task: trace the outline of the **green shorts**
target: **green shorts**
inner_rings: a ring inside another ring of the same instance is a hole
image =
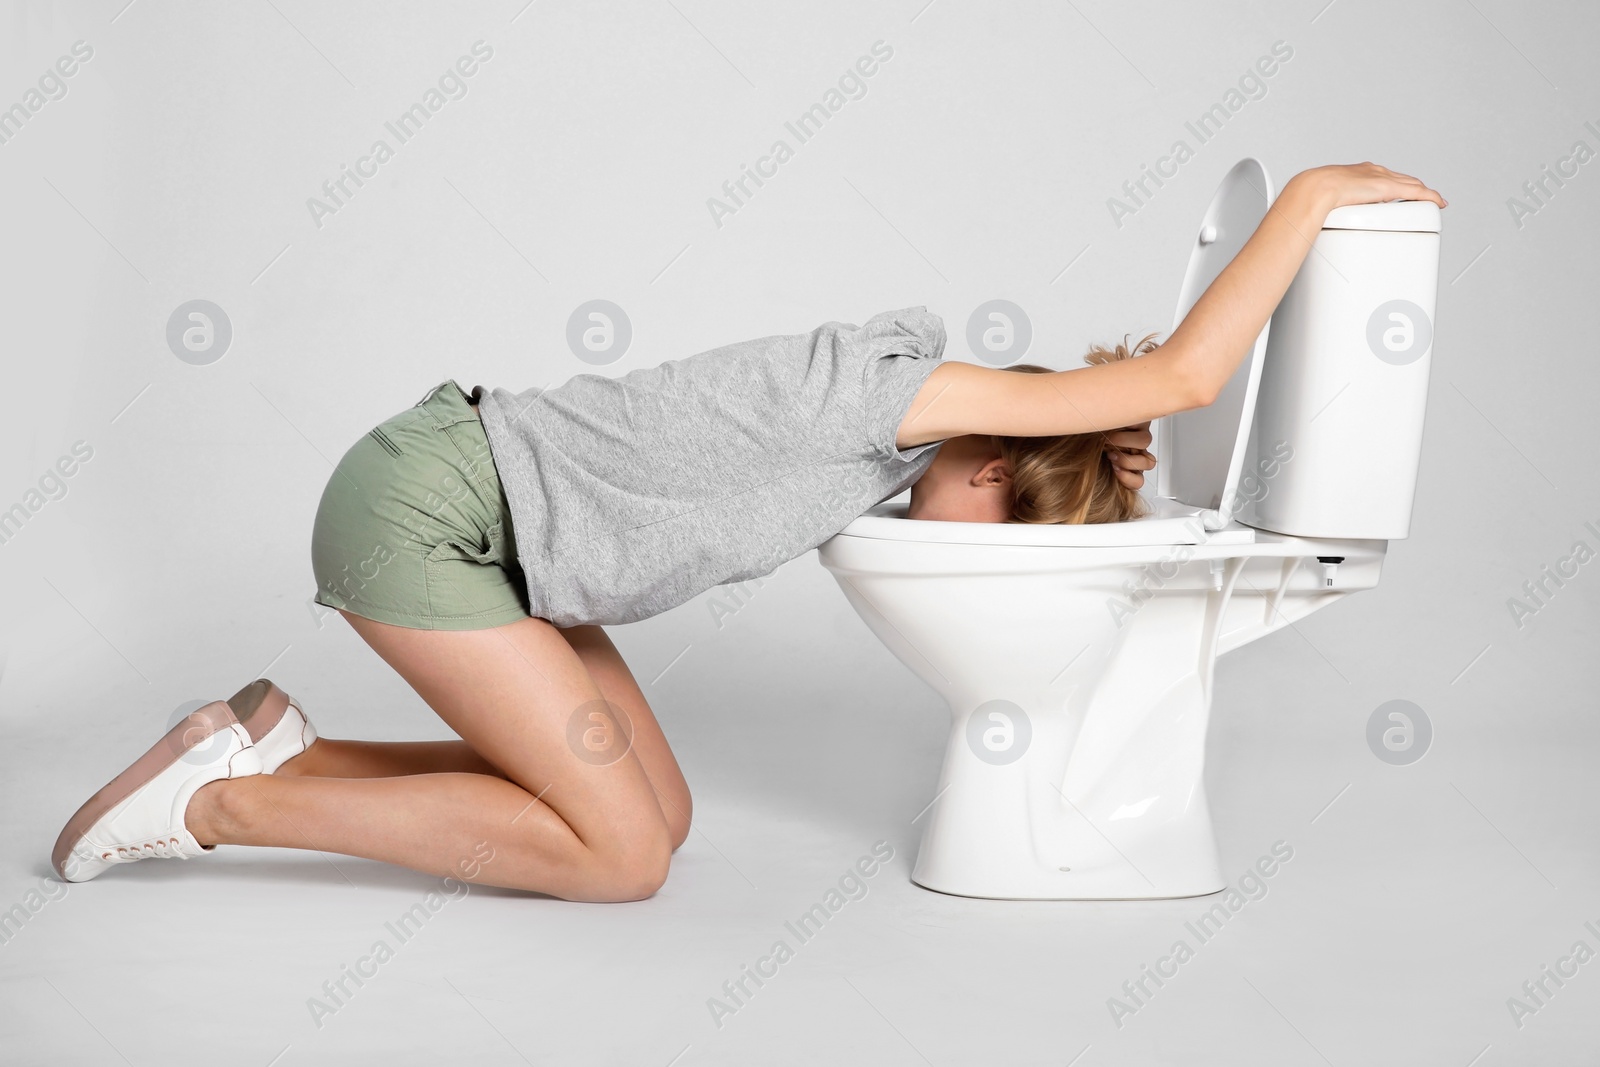
[[[451,378],[433,389],[416,405],[382,422],[348,450],[337,465],[321,497],[312,534],[312,563],[317,586],[315,602],[382,622],[418,629],[469,630],[504,625],[530,616],[526,583],[518,560],[511,515],[473,399]]]

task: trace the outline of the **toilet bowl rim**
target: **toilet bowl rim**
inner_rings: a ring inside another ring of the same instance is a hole
[[[1206,511],[1165,497],[1149,498],[1150,514],[1144,518],[1115,523],[1062,524],[970,523],[906,518],[907,504],[880,502],[847,524],[835,536],[907,543],[964,545],[975,547],[1039,547],[1055,549],[1174,549],[1184,546],[1215,545],[1248,545],[1257,542],[1259,531],[1236,520],[1217,530],[1207,530],[1201,517]]]

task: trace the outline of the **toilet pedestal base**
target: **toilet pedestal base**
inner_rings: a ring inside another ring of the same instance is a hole
[[[1137,710],[1124,704],[1120,715],[1090,700],[1042,701],[953,700],[954,724],[936,799],[918,819],[924,829],[911,880],[926,888],[956,895],[1005,899],[1156,899],[1205,895],[1226,888],[1201,776],[1207,701],[1198,677],[1192,673]],[[1096,750],[1130,745],[1148,760],[1097,761]],[[1106,714],[1120,725],[1144,724],[1120,739],[1096,728]],[[1165,744],[1153,747],[1139,737],[1151,728],[1165,734]],[[1006,763],[1008,745],[1026,749],[1018,758]],[[1101,695],[1119,704],[1113,685],[1101,687]]]
[[[1198,811],[1136,841],[1114,844],[1102,838],[1086,817],[1073,813],[1082,830],[1063,834],[1052,855],[994,847],[969,827],[954,826],[959,817],[925,830],[911,879],[925,888],[949,894],[996,899],[1115,900],[1180,898],[1212,894],[1226,888],[1208,812],[1201,797]],[[1051,863],[1052,859],[1070,859],[1071,863]]]

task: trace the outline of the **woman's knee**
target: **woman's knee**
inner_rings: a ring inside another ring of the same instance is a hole
[[[671,850],[676,851],[688,837],[692,818],[692,799],[686,787],[679,795],[670,798],[663,796],[663,813],[666,819]]]
[[[661,888],[667,877],[674,845],[670,828],[663,822],[652,829],[628,835],[627,840],[618,840],[595,852],[596,873],[594,890],[597,895],[594,899],[615,902],[645,899]]]

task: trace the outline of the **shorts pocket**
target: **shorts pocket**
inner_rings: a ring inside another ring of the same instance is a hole
[[[409,454],[414,450],[409,448],[406,439],[409,431],[421,420],[427,416],[427,412],[419,407],[413,407],[384,421],[369,431],[366,436],[376,442],[394,457],[399,458]]]
[[[368,437],[375,441],[394,457],[399,458],[405,454],[384,431],[382,427],[377,427],[368,432]]]
[[[437,619],[470,618],[503,611],[506,603],[507,575],[500,567],[500,552],[495,538],[487,536],[480,543],[467,536],[441,540],[424,558],[423,571],[430,615]]]
[[[451,560],[470,561],[482,564],[498,564],[497,554],[492,544],[477,544],[466,538],[449,538],[438,543],[426,556],[427,562],[439,562]]]

